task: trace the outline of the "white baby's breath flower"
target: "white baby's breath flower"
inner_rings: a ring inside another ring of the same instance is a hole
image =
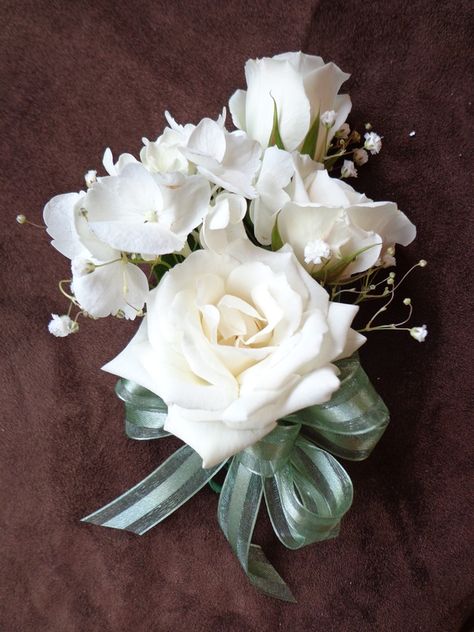
[[[320,118],[320,120],[321,124],[328,128],[331,128],[334,124],[336,120],[337,114],[335,110],[324,111]]]
[[[65,337],[72,333],[76,333],[78,331],[79,327],[78,323],[74,321],[67,315],[63,315],[51,314],[52,318],[48,325],[48,329],[50,333],[57,337]]]
[[[423,325],[418,327],[414,327],[410,329],[410,334],[413,338],[419,342],[424,342],[428,332],[426,325]]]
[[[74,276],[81,277],[91,273],[95,270],[95,264],[90,260],[80,256],[74,258],[71,263],[71,268]]]
[[[354,150],[353,156],[354,162],[357,166],[361,166],[368,162],[368,154],[366,150],[361,148]]]
[[[353,161],[348,160],[344,160],[341,170],[341,178],[357,177],[357,169],[356,169]]]
[[[374,132],[369,132],[364,135],[365,140],[364,147],[367,150],[372,154],[377,154],[380,152],[382,145],[382,139],[379,135]]]
[[[310,264],[314,264],[318,265],[322,263],[323,259],[329,258],[331,254],[331,249],[327,242],[320,239],[316,239],[318,240],[311,241],[305,246],[304,251],[304,257],[305,263]]]
[[[87,188],[90,188],[97,178],[97,171],[95,170],[88,170],[84,177]]]

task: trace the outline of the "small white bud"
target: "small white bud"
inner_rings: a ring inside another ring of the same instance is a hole
[[[366,122],[368,123],[365,123],[365,129],[368,131],[372,130],[372,124],[370,122]]]
[[[428,333],[428,331],[426,325],[422,325],[421,327],[414,327],[410,329],[410,334],[413,338],[419,342],[424,342],[425,339]]]
[[[357,169],[356,169],[353,161],[348,160],[344,160],[341,170],[341,178],[357,177]]]
[[[423,259],[419,261],[418,264],[421,267],[426,267],[427,265],[427,261]]]
[[[378,154],[382,147],[382,139],[379,135],[374,132],[369,132],[364,135],[365,140],[364,147],[367,150],[372,154]]]
[[[88,170],[84,177],[87,188],[90,188],[95,181],[96,183],[97,177],[97,171],[95,170]]]
[[[25,215],[21,214],[20,214],[16,216],[16,221],[20,224],[25,224],[27,220]]]
[[[417,134],[416,133],[414,130],[409,133],[409,137],[413,137]]]
[[[72,333],[76,333],[79,329],[78,323],[74,321],[67,315],[63,315],[51,314],[52,318],[48,325],[48,329],[50,333],[57,337],[65,337]]]
[[[349,138],[350,130],[350,126],[346,123],[344,123],[335,134],[336,138],[345,139]]]
[[[93,272],[96,267],[93,262],[82,257],[77,257],[72,260],[71,265],[71,269],[74,277],[82,277]]]
[[[361,166],[367,163],[369,157],[367,152],[365,149],[359,148],[354,151],[353,154],[354,163],[358,166]]]
[[[404,299],[403,300],[403,304],[407,306],[411,305],[411,300],[410,298],[406,298]]]
[[[322,125],[329,129],[330,128],[334,125],[336,119],[337,113],[333,110],[329,111],[325,111],[321,116],[320,121]]]

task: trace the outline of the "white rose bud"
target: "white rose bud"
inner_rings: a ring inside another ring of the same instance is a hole
[[[325,111],[321,116],[320,120],[321,124],[328,128],[330,128],[334,125],[337,116],[336,111],[332,110],[328,111]]]
[[[359,148],[361,149],[356,149],[353,154],[354,163],[358,166],[361,166],[367,163],[369,157],[367,152],[365,149]]]
[[[97,171],[95,170],[88,170],[84,177],[87,188],[90,188],[95,181],[96,183],[97,177]]]
[[[336,133],[335,135],[337,138],[346,139],[349,137],[350,131],[350,126],[346,123],[344,123],[339,129]]]

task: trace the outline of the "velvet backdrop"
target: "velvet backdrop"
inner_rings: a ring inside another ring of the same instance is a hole
[[[469,190],[471,113],[470,2],[319,0],[238,2],[201,0],[87,1],[1,0],[1,105],[2,321],[1,522],[0,629],[5,632],[137,632],[181,630],[372,632],[449,632],[473,630],[469,619],[473,588],[472,465],[472,410],[468,289],[472,243],[468,220],[472,197]],[[123,408],[113,393],[114,378],[98,369],[126,345],[136,325],[119,321],[84,322],[79,335],[57,340],[45,330],[51,312],[61,313],[65,306],[54,284],[68,275],[68,262],[49,246],[47,236],[34,228],[15,224],[15,214],[24,213],[40,223],[43,205],[56,193],[79,190],[86,170],[100,167],[103,148],[138,153],[142,136],[156,138],[164,124],[163,111],[168,108],[181,123],[216,116],[234,90],[244,86],[244,60],[289,50],[319,54],[353,75],[347,86],[354,104],[350,122],[361,124],[369,119],[384,138],[384,151],[364,168],[354,185],[376,199],[394,199],[418,226],[418,241],[398,256],[402,269],[424,256],[431,265],[411,278],[403,294],[413,297],[417,323],[428,323],[430,334],[423,346],[402,334],[374,334],[362,352],[364,366],[391,410],[391,425],[368,462],[347,465],[355,486],[355,500],[337,539],[292,553],[277,542],[264,515],[255,535],[299,599],[298,605],[279,604],[253,591],[216,525],[216,496],[206,488],[164,523],[143,537],[81,524],[79,519],[143,478],[179,444],[177,440],[137,443],[123,436]]]

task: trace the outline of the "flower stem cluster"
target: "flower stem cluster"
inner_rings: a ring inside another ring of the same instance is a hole
[[[383,265],[375,266],[363,274],[350,278],[345,282],[334,285],[330,288],[332,300],[347,300],[357,305],[369,300],[381,300],[385,302],[376,310],[363,328],[357,330],[361,333],[365,333],[377,331],[408,331],[413,338],[420,342],[424,341],[428,332],[426,325],[411,327],[405,325],[412,319],[413,309],[412,300],[408,297],[404,298],[402,302],[408,309],[408,313],[402,321],[385,324],[374,324],[384,314],[385,314],[395,299],[396,292],[412,272],[417,268],[424,268],[427,264],[426,260],[420,260],[413,266],[397,281],[395,272],[390,272],[380,279],[380,274],[384,269]],[[348,288],[352,283],[357,284]]]

